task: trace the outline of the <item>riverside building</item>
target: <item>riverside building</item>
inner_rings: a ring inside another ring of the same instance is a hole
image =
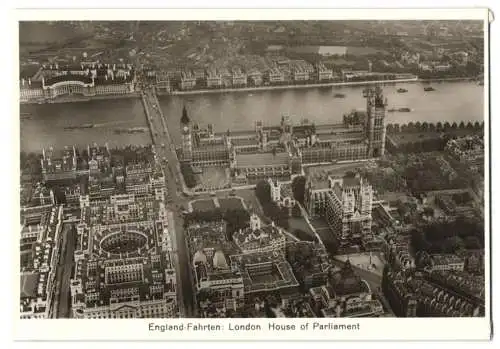
[[[187,70],[182,72],[181,76],[180,85],[181,90],[190,90],[196,87],[196,78],[192,72],[193,71]]]
[[[328,81],[333,79],[333,71],[332,69],[328,69],[323,63],[319,63],[316,65],[317,79],[320,81]]]
[[[54,150],[51,146],[49,149],[42,149],[42,156],[41,163],[42,175],[45,181],[56,181],[72,179],[76,179],[77,159],[76,150],[74,146],[72,147],[65,147],[60,157],[56,155]]]
[[[232,84],[234,87],[245,86],[247,85],[247,75],[242,71],[240,67],[237,67],[232,70]]]
[[[293,175],[302,173],[302,165],[329,163],[340,161],[353,161],[380,157],[385,155],[385,131],[386,103],[381,88],[365,89],[364,96],[367,100],[366,112],[355,118],[346,118],[343,123],[316,125],[306,120],[294,125],[288,115],[283,115],[279,125],[267,126],[261,121],[256,122],[254,130],[217,132],[210,125],[206,130],[188,122],[181,125],[182,146],[178,155],[180,160],[197,168],[220,166],[230,167],[233,184],[251,184],[263,179],[271,178],[276,180],[289,181]]]
[[[91,63],[90,65],[81,63],[81,65],[73,66],[59,66],[58,64],[42,67],[38,73],[32,78],[21,78],[20,87],[20,94],[21,102],[44,101],[48,101],[60,98],[77,96],[86,97],[90,97],[106,95],[121,95],[130,94],[135,92],[135,71],[131,65],[124,65]]]
[[[207,71],[206,83],[208,88],[218,88],[222,86],[222,77],[220,73],[216,69],[212,69]]]

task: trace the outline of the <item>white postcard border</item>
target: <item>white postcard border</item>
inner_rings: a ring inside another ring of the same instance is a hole
[[[13,233],[13,303],[13,337],[20,341],[85,340],[108,340],[183,341],[187,340],[212,341],[229,340],[234,341],[271,340],[315,341],[340,340],[487,340],[491,337],[490,298],[490,185],[490,148],[489,89],[485,88],[484,110],[485,116],[485,142],[488,153],[485,159],[485,240],[486,316],[482,318],[427,318],[323,319],[147,319],[119,320],[19,320],[19,255],[19,234]],[[208,9],[204,10],[182,9],[161,10],[157,9],[105,10],[76,9],[68,10],[17,10],[11,17],[13,31],[18,35],[18,20],[137,20],[209,20],[290,20],[299,19],[322,20],[361,19],[410,20],[415,19],[456,20],[460,19],[484,20],[486,28],[492,16],[487,9],[470,8],[466,9],[368,9],[314,9]],[[17,79],[19,66],[13,68],[12,88],[14,92],[13,111],[19,113],[18,97],[19,89]],[[489,87],[489,31],[485,28],[485,86]],[[150,323],[161,325],[184,325],[185,330],[163,331],[150,331]],[[319,323],[325,326],[342,325],[359,325],[359,329],[337,329],[325,330],[313,329],[314,323]],[[14,198],[10,201],[19,205],[18,190],[19,168],[17,160],[14,164],[17,171],[12,190]],[[189,324],[208,325],[222,325],[222,330],[187,330]],[[259,325],[262,330],[244,331],[231,331],[230,327],[247,324]],[[269,329],[269,323],[284,325],[296,325],[296,330],[274,331]],[[19,232],[17,215],[13,215],[8,223],[10,232]],[[14,40],[15,46],[12,51],[15,57],[14,62],[18,59],[18,40]],[[13,126],[19,131],[19,121],[16,116]],[[19,153],[19,141],[12,150],[15,154]]]

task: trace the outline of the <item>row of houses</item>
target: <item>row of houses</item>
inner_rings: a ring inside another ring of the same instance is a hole
[[[167,80],[170,89],[175,82],[179,90],[189,90],[202,87],[211,88],[223,88],[253,86],[260,86],[264,84],[274,84],[295,82],[318,81],[330,81],[334,79],[333,70],[320,63],[314,65],[301,60],[287,62],[287,65],[281,64],[276,64],[265,71],[254,68],[246,70],[238,66],[234,67],[230,69],[224,68],[219,69],[212,67],[205,69],[180,69],[163,72],[148,71],[145,75],[151,78],[156,78],[156,83],[165,89]]]

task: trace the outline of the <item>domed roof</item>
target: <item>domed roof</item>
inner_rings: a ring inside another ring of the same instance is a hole
[[[201,251],[200,250],[196,252],[193,257],[193,263],[194,265],[198,263],[202,263],[206,264],[207,262],[207,258],[205,254]]]
[[[213,267],[217,269],[224,269],[228,268],[228,266],[224,253],[220,250],[219,250],[215,252],[213,259]]]

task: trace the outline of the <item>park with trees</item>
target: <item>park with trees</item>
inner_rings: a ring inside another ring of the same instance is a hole
[[[476,217],[472,217],[459,216],[455,220],[449,221],[441,221],[429,223],[411,230],[411,245],[415,252],[421,251],[430,254],[451,254],[456,253],[462,250],[475,250],[484,248],[484,222],[480,219]]]

